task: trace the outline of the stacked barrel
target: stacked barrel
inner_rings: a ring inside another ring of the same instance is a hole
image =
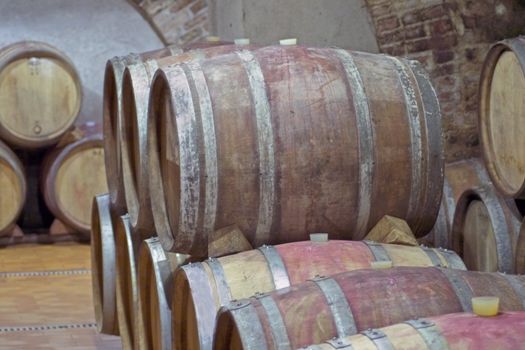
[[[405,59],[332,48],[307,48],[284,41],[280,46],[256,47],[241,41],[162,50],[110,59],[106,67],[104,103],[104,143],[109,192],[94,199],[92,218],[92,252],[95,311],[100,332],[120,335],[125,349],[255,349],[342,348],[399,344],[452,344],[457,335],[444,325],[450,320],[458,324],[485,323],[466,313],[474,311],[473,297],[488,296],[499,297],[500,325],[525,320],[525,277],[495,272],[516,272],[519,253],[516,224],[520,218],[516,203],[494,189],[480,159],[468,160],[444,166],[439,102],[428,76],[419,63]],[[439,245],[434,247],[382,243],[362,239],[380,226],[386,216],[396,216],[414,236]],[[401,329],[408,341],[388,328]],[[472,342],[488,335],[477,333]]]
[[[90,205],[93,196],[107,191],[103,160],[102,137],[94,122],[76,127],[74,125],[80,110],[82,98],[81,82],[72,62],[65,54],[50,45],[39,42],[20,42],[0,49],[0,139],[6,142],[0,144],[1,183],[0,190],[0,235],[9,236],[20,232],[19,227],[28,232],[49,228],[53,216],[57,219],[51,229],[62,226],[62,231],[83,233],[85,238],[90,229]]]

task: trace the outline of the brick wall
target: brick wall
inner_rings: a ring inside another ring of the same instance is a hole
[[[209,36],[209,27],[208,0],[131,0],[143,9],[148,17],[159,30],[169,44],[178,44],[180,45],[197,41]]]
[[[376,31],[380,51],[394,55],[410,57],[421,61],[430,73],[439,96],[443,117],[443,124],[446,142],[445,147],[447,160],[451,161],[474,155],[479,152],[477,130],[478,86],[480,71],[485,55],[491,43],[502,39],[517,36],[525,31],[525,1],[498,0],[451,0],[447,1],[427,0],[366,0]]]

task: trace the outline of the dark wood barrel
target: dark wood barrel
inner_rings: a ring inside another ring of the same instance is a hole
[[[124,349],[138,349],[140,343],[137,330],[141,327],[138,308],[140,307],[138,294],[136,260],[139,253],[141,238],[137,235],[132,235],[129,219],[129,215],[125,214],[116,220],[115,227],[116,267],[116,292],[117,312],[119,331],[122,343]]]
[[[521,217],[518,216],[514,201],[505,198],[497,192],[495,188],[490,185],[468,189],[464,192],[458,201],[455,212],[452,230],[452,240],[453,249],[460,254],[469,270],[492,272],[498,271],[509,273],[515,272],[515,251],[520,228]]]
[[[23,167],[19,159],[7,145],[0,141],[0,236],[10,234],[24,206],[26,199],[26,194],[27,188],[26,179]]]
[[[370,268],[374,261],[391,261],[394,266],[444,266],[457,269],[465,269],[463,262],[454,252],[427,248],[382,244],[366,241],[340,241],[335,240],[324,242],[300,242],[271,246],[264,246],[258,249],[206,261],[202,263],[193,263],[182,267],[175,272],[172,304],[173,332],[173,349],[211,349],[216,314],[220,307],[228,304],[233,299],[247,298],[258,292],[269,292],[301,283],[318,275],[330,275],[346,271]]]
[[[521,119],[525,116],[525,100],[523,96],[525,89],[525,37],[518,38],[501,41],[491,47],[484,61],[480,81],[479,121],[482,150],[490,176],[498,190],[507,196],[518,198],[525,198],[525,153],[521,150],[525,149],[525,140],[522,136],[525,132],[525,126]]]
[[[308,232],[329,232],[334,239],[360,239],[386,214],[405,219],[419,238],[431,230],[437,217],[443,182],[443,158],[441,140],[441,120],[437,98],[428,77],[418,63],[392,57],[330,48],[308,48],[297,46],[273,46],[254,50],[246,50],[205,60],[200,63],[169,66],[158,70],[151,89],[150,117],[150,174],[152,197],[164,199],[156,210],[155,227],[165,249],[205,257],[208,237],[215,229],[237,224],[253,246],[305,240]]]
[[[148,145],[147,137],[149,92],[151,80],[158,67],[192,61],[197,61],[207,58],[235,51],[239,46],[229,45],[217,46],[213,43],[205,46],[208,43],[198,45],[203,48],[197,49],[192,47],[181,49],[179,54],[174,54],[162,57],[154,58],[127,65],[122,80],[122,115],[120,128],[122,131],[120,136],[121,164],[124,189],[124,195],[133,230],[154,231],[154,225],[149,186],[149,179],[151,174],[147,149]]]
[[[89,234],[91,227],[91,207],[94,196],[108,192],[107,179],[105,170],[103,142],[98,124],[89,123],[78,128],[79,133],[71,136],[71,142],[50,151],[46,156],[42,170],[41,187],[44,199],[50,211],[65,224],[82,233]]]
[[[105,334],[118,335],[118,322],[116,310],[116,265],[115,238],[113,224],[113,219],[110,207],[110,198],[109,194],[97,195],[93,200],[91,226],[91,249],[92,281],[94,308],[98,331]]]
[[[363,332],[358,335],[328,340],[322,344],[314,345],[300,349],[307,350],[325,350],[346,349],[361,350],[370,349],[370,345],[375,349],[385,349],[408,350],[419,349],[462,350],[471,349],[482,350],[505,349],[509,350],[521,348],[525,342],[525,335],[523,331],[525,324],[525,312],[505,312],[493,317],[483,317],[468,313],[457,313],[434,317],[409,320],[395,325]]]
[[[295,349],[312,344],[317,344],[335,337],[346,337],[371,328],[379,328],[417,318],[460,312],[472,312],[471,298],[477,296],[499,296],[501,311],[523,311],[525,306],[525,277],[495,273],[465,271],[443,268],[400,267],[394,269],[372,270],[361,270],[343,273],[328,277],[321,276],[299,285],[246,299],[236,301],[221,309],[218,316],[213,349]]]
[[[9,143],[22,148],[34,148],[46,146],[56,143],[60,138],[74,123],[80,110],[82,95],[81,83],[73,64],[66,55],[48,44],[37,42],[28,41],[13,44],[4,48],[0,49],[0,97],[2,101],[0,105],[0,137]]]
[[[170,350],[172,342],[171,337],[172,332],[171,327],[171,295],[173,276],[173,272],[188,259],[188,256],[164,251],[157,237],[147,239],[142,243],[138,259],[138,291],[140,302],[140,307],[139,309],[141,321],[139,322],[140,328],[136,330],[139,334],[139,338],[143,349],[160,350]]]
[[[452,227],[457,201],[466,189],[486,185],[490,185],[491,182],[482,159],[476,158],[472,158],[447,164],[446,163],[445,172],[443,192],[438,217],[434,226],[428,236],[423,238],[424,242],[430,244],[431,246],[452,249]]]

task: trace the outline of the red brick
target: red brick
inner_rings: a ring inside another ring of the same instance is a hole
[[[400,56],[405,54],[405,47],[402,45],[393,45],[391,46],[383,47],[382,46],[381,51],[389,55],[396,56]]]
[[[443,16],[446,15],[446,12],[443,4],[439,4],[441,5],[437,5],[420,10],[420,12],[419,16],[421,21],[430,20],[438,18]]]
[[[381,34],[377,36],[378,43],[381,45],[386,45],[396,43],[404,40],[405,38],[405,33],[402,29],[391,32],[381,33]]]
[[[462,18],[464,26],[467,29],[472,29],[477,27],[477,20],[475,16],[462,15]]]
[[[431,38],[430,41],[430,45],[432,49],[439,50],[443,50],[451,48],[457,45],[457,35],[456,34],[442,37],[440,36]]]
[[[186,33],[179,38],[180,42],[184,44],[192,42],[196,40],[202,36],[203,32],[202,28],[198,27]]]
[[[387,3],[380,5],[369,8],[371,18],[378,18],[389,14],[392,12],[392,8],[391,3]]]
[[[378,33],[383,33],[383,32],[392,30],[400,26],[399,19],[394,15],[391,16],[387,17],[381,19],[376,22],[376,28]]]
[[[454,52],[451,50],[434,50],[433,53],[434,61],[439,64],[451,61],[454,59]]]
[[[422,39],[420,39],[409,42],[406,43],[407,52],[411,53],[414,52],[419,52],[428,50],[431,48],[431,44],[430,39],[426,38]]]
[[[188,5],[193,1],[191,0],[176,0],[173,5],[172,4],[169,8],[169,10],[171,13],[175,13],[179,11]]]
[[[432,22],[431,25],[431,32],[433,36],[437,36],[446,34],[454,30],[454,27],[450,19],[446,18],[444,19],[440,19]]]
[[[187,30],[189,30],[207,21],[208,19],[208,17],[206,13],[205,13],[198,15],[193,18],[189,21],[184,24],[184,28]]]
[[[434,77],[438,77],[448,75],[450,75],[454,73],[455,69],[454,63],[448,63],[437,66],[432,72],[432,76]]]
[[[194,14],[196,14],[203,9],[207,7],[207,5],[204,0],[199,0],[190,6],[191,10]]]

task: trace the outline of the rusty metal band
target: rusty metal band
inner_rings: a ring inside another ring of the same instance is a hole
[[[440,206],[437,219],[435,224],[431,232],[431,241],[433,246],[438,247],[448,247],[448,236],[450,229],[450,222],[447,217],[447,207],[445,201],[446,200],[443,193],[443,197]]]
[[[498,271],[509,273],[513,273],[514,265],[512,243],[510,237],[510,233],[511,231],[507,222],[506,216],[502,207],[498,200],[497,195],[494,190],[490,189],[490,187],[485,187],[481,188],[478,188],[478,194],[482,200],[489,214],[489,217],[493,227],[494,233],[494,237],[496,241],[496,248],[498,260]]]
[[[406,66],[408,66],[416,81],[417,86],[421,99],[423,107],[423,112],[420,116],[422,125],[420,130],[424,131],[426,135],[426,152],[425,156],[421,155],[426,159],[426,168],[423,174],[426,174],[426,180],[424,184],[420,184],[426,189],[427,194],[439,193],[442,189],[444,176],[444,158],[442,142],[443,137],[441,115],[438,98],[434,88],[430,82],[429,76],[418,61],[402,59]],[[415,231],[419,230],[423,219],[429,215],[429,212],[438,211],[440,198],[441,197],[433,195],[425,195],[424,205],[419,206],[420,212],[419,219],[415,226]],[[439,181],[434,180],[439,178]]]
[[[440,331],[434,323],[430,321],[422,319],[415,320],[411,320],[404,322],[414,328],[425,342],[429,350],[444,350],[449,349],[448,342],[442,335]]]
[[[502,273],[501,276],[505,278],[512,288],[518,297],[520,299],[523,306],[523,310],[525,310],[525,277],[523,276],[514,275],[510,275]]]
[[[347,51],[342,49],[334,49],[345,71],[355,110],[357,127],[359,135],[358,139],[359,169],[359,198],[357,219],[354,231],[355,237],[363,237],[367,232],[367,228],[370,215],[374,166],[375,162],[374,151],[374,131],[372,122],[372,118],[368,103],[368,98],[365,92],[363,80],[351,54]]]
[[[234,320],[244,349],[247,350],[264,350],[268,349],[265,336],[260,319],[253,305],[248,301],[242,301],[240,302],[232,302],[228,308],[231,315]],[[205,349],[211,349],[211,343],[209,347]]]
[[[279,289],[288,287],[291,285],[287,271],[283,261],[277,250],[272,246],[264,245],[258,249],[263,255],[267,263],[269,269],[271,273],[274,284],[275,289]]]
[[[440,270],[445,276],[449,281],[461,305],[464,312],[472,312],[472,307],[471,300],[473,296],[472,289],[468,285],[461,275],[459,270],[450,269],[446,268],[440,268]]]
[[[196,319],[199,325],[199,345],[201,349],[211,349],[213,340],[212,336],[214,333],[216,312],[214,312],[217,308],[209,282],[208,275],[201,263],[191,263],[182,267],[187,277],[187,279],[191,284],[190,293],[191,291],[194,304]]]
[[[210,267],[210,268],[214,277],[215,283],[219,297],[221,305],[227,305],[232,299],[230,291],[226,281],[226,277],[223,268],[221,264],[216,258],[210,258],[204,262]]]
[[[476,160],[473,160],[470,162],[476,171],[476,175],[478,176],[482,184],[488,184],[492,183],[491,179],[490,179],[486,169],[482,164],[481,162]]]
[[[375,261],[391,261],[391,258],[386,250],[382,244],[375,242],[367,240],[364,240],[363,243],[365,243],[373,255],[375,259]]]
[[[336,328],[338,337],[341,338],[347,336],[357,334],[357,328],[352,311],[344,293],[338,283],[332,278],[319,277],[312,280],[321,290],[331,310],[333,318]]]
[[[463,270],[467,270],[467,269],[463,261],[454,251],[446,249],[438,248],[438,250],[441,254],[441,255],[447,262],[448,267],[454,269]]]
[[[420,116],[419,107],[417,101],[417,96],[405,65],[395,57],[389,57],[394,65],[402,88],[407,112],[407,119],[409,127],[411,143],[411,191],[408,205],[407,218],[413,218],[419,209],[422,183],[421,182],[423,152]]]
[[[255,56],[251,52],[246,50],[235,52],[243,64],[250,84],[252,101],[254,107],[257,129],[257,133],[259,160],[259,171],[260,175],[259,182],[259,213],[255,240],[257,245],[268,242],[270,235],[270,230],[273,222],[275,195],[275,161],[274,138],[271,119],[271,111],[268,97],[266,91],[266,86],[265,81],[261,67]]]
[[[343,350],[352,350],[353,348],[350,340],[347,336],[346,338],[334,338],[327,341],[325,342],[328,344],[334,348],[334,349]]]
[[[208,87],[201,65],[198,62],[186,63],[187,73],[194,85],[198,98],[199,103],[195,107],[198,111],[199,118],[202,128],[203,141],[205,164],[205,201],[203,223],[203,229],[204,233],[207,237],[214,231],[215,227],[218,198],[218,176],[217,153],[217,144],[214,120],[214,116],[211,99]]]
[[[451,186],[447,178],[445,176],[444,178],[443,195],[445,198],[446,210],[446,214],[447,220],[449,224],[448,232],[450,232],[453,219],[455,211],[456,206],[455,197]],[[449,237],[447,237],[447,240],[446,245],[441,246],[444,248],[448,247],[447,246],[449,241]]]
[[[272,297],[268,295],[264,295],[257,298],[266,312],[271,331],[274,344],[274,348],[277,350],[290,350],[292,349],[285,325],[282,316],[278,307]]]
[[[197,236],[196,228],[198,220],[200,197],[200,167],[196,165],[196,159],[199,159],[199,152],[197,140],[197,124],[192,93],[189,85],[189,81],[182,67],[178,66],[171,66],[165,70],[171,88],[171,100],[178,119],[184,121],[177,127],[179,144],[180,178],[180,203],[179,228],[171,228],[173,233],[182,236],[180,241],[189,241],[194,243]]]
[[[440,258],[433,248],[422,247],[421,248],[425,253],[428,257],[433,265],[433,266],[438,267],[442,267],[442,262]]]
[[[378,329],[370,329],[362,332],[360,333],[370,339],[374,344],[378,350],[394,350],[394,348],[387,335],[382,331]]]
[[[167,303],[169,299],[168,293],[171,293],[171,290],[166,290],[163,283],[168,280],[171,273],[171,268],[169,260],[164,250],[161,245],[160,241],[158,237],[152,237],[145,240],[144,243],[147,244],[149,253],[151,258],[153,270],[155,274],[155,279],[157,282],[157,290],[162,292],[159,296],[159,303],[161,303],[160,300],[164,299],[169,308],[170,307]]]

